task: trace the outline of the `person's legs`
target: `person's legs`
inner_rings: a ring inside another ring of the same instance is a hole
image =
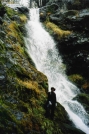
[[[52,120],[54,117],[55,105],[52,105],[51,108],[51,113],[50,116]]]
[[[48,105],[46,107],[46,111],[45,115],[47,118],[50,117],[51,107],[52,106]]]

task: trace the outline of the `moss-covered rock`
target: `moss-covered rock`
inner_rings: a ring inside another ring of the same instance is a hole
[[[69,80],[71,81],[76,85],[81,88],[82,88],[82,87],[85,82],[85,80],[81,75],[77,74],[73,74],[73,75],[68,76]]]
[[[21,31],[21,26],[25,24],[27,20],[26,16],[22,14],[19,14],[12,9],[6,7],[7,13],[8,14],[3,17],[3,22],[0,26],[1,28],[2,26],[2,33],[4,34],[0,34],[0,37],[2,37],[0,41],[0,83],[1,81],[0,88],[0,108],[0,114],[2,118],[0,120],[0,130],[1,134],[9,133],[13,133],[22,134],[27,133],[33,130],[35,131],[35,130],[39,132],[41,128],[41,119],[37,119],[40,114],[42,116],[44,113],[44,108],[42,108],[45,98],[46,100],[47,81],[47,77],[36,69],[32,64],[34,64],[33,63],[30,57],[28,61],[28,56],[26,52],[25,47],[23,36],[23,34]],[[15,14],[19,16],[20,22],[21,23],[17,24],[18,21],[14,20],[13,22],[13,17]]]
[[[76,97],[74,99],[78,100],[84,107],[89,114],[89,94],[82,93],[80,94]]]
[[[51,35],[56,36],[56,38],[60,40],[62,38],[67,36],[71,34],[71,31],[65,30],[63,30],[60,28],[55,24],[51,22],[47,21],[45,23],[46,28],[47,28]]]

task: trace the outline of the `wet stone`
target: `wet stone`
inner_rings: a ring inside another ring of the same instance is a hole
[[[5,96],[6,101],[11,103],[14,104],[18,103],[17,100],[16,100],[12,97],[8,95]]]
[[[19,111],[11,110],[12,112],[15,116],[17,120],[21,120],[23,117],[23,113],[22,113]]]
[[[7,63],[6,66],[7,68],[11,68],[12,66],[12,64],[11,63]]]
[[[6,48],[10,48],[9,49],[13,47],[9,44],[6,44]]]
[[[6,76],[1,75],[3,76],[0,76],[0,81],[6,78],[4,77]]]

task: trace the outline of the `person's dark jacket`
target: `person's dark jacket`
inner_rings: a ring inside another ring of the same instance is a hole
[[[48,101],[49,101],[53,104],[51,105],[55,105],[56,101],[56,96],[55,92],[48,92]]]

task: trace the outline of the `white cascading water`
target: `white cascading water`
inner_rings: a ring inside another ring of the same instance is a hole
[[[80,103],[75,100],[72,100],[76,95],[80,93],[78,88],[70,82],[65,74],[65,68],[62,62],[61,56],[58,54],[58,50],[56,48],[56,44],[52,38],[39,21],[39,9],[38,9],[32,8],[34,9],[30,9],[30,19],[26,25],[26,28],[28,32],[28,36],[29,37],[25,38],[25,42],[28,54],[30,55],[33,60],[35,64],[37,69],[42,72],[48,77],[49,89],[49,91],[52,86],[56,88],[57,101],[64,107],[68,114],[70,119],[74,124],[75,126],[87,134],[89,134],[89,126],[88,128],[89,122],[89,114],[87,114],[83,107]],[[23,0],[24,2],[22,3],[25,3],[25,0]]]
[[[28,30],[28,37],[26,38],[25,39],[26,46],[28,54],[30,55],[34,62],[38,70],[42,72],[48,77],[49,89],[49,91],[52,86],[56,88],[57,101],[63,105],[67,112],[69,116],[69,117],[75,125],[76,127],[80,129],[87,134],[89,134],[89,126],[88,128],[89,120],[89,116],[84,109],[82,105],[75,100],[71,100],[79,93],[79,89],[68,80],[66,75],[65,74],[65,70],[64,66],[62,62],[61,55],[60,57],[56,48],[56,45],[54,41],[47,31],[46,31],[42,25],[39,21],[39,9],[30,9],[30,19],[26,25],[26,29]]]
[[[22,5],[28,7],[29,7],[30,0],[21,0],[19,1],[20,5]]]

